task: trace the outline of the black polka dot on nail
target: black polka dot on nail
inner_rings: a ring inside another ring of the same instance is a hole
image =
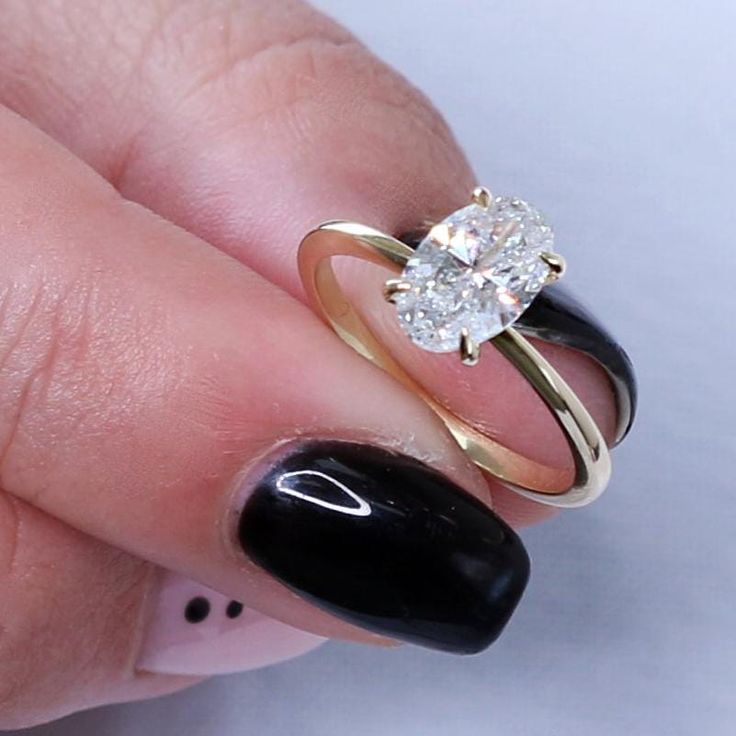
[[[199,623],[206,619],[210,611],[210,604],[207,598],[199,596],[194,598],[193,598],[187,603],[184,614],[187,621],[191,623]]]
[[[226,609],[226,613],[227,617],[233,619],[238,617],[242,613],[243,609],[243,604],[237,601],[233,600],[229,602],[229,603]]]

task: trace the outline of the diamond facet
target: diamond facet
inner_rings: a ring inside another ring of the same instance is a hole
[[[430,230],[406,265],[400,280],[412,286],[393,296],[401,326],[416,345],[433,352],[457,352],[464,329],[475,342],[480,343],[500,333],[520,316],[551,277],[551,266],[541,257],[542,253],[553,252],[553,232],[537,209],[517,198],[495,197],[487,208],[474,203],[453,213]]]

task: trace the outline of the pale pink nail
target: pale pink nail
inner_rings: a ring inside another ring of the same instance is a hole
[[[255,611],[189,579],[167,571],[161,577],[138,664],[138,669],[154,672],[187,675],[210,675],[249,670],[283,661],[308,652],[324,642],[324,638],[299,630]]]

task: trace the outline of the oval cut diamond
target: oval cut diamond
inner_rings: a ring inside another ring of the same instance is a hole
[[[397,293],[394,298],[401,326],[413,342],[424,349],[435,352],[457,351],[463,327],[477,344],[500,333],[522,314],[548,280],[551,268],[541,257],[542,252],[553,252],[553,233],[537,209],[516,198],[496,197],[488,207],[472,204],[453,213],[430,230],[406,265],[401,280],[412,287]]]

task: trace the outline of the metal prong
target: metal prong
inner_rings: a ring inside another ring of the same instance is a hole
[[[487,209],[493,203],[493,195],[488,188],[480,186],[474,189],[471,196],[471,201],[480,206]]]
[[[395,296],[399,293],[404,293],[411,290],[411,284],[399,279],[389,279],[384,283],[383,293],[385,300],[393,304]]]
[[[480,345],[472,339],[467,328],[461,328],[459,349],[462,363],[469,366],[473,366],[478,363],[480,355]]]
[[[552,283],[560,279],[564,275],[566,268],[566,262],[563,256],[559,254],[551,252],[544,252],[540,254],[540,258],[551,268],[547,279],[547,283]]]

